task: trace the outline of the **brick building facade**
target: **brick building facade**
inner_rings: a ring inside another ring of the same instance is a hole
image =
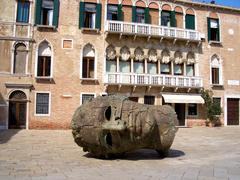
[[[220,6],[215,4],[197,3],[189,0],[159,1],[151,1],[111,0],[107,1],[91,0],[82,1],[78,0],[17,0],[7,1],[0,1],[0,128],[68,128],[75,109],[81,104],[93,97],[111,94],[121,94],[127,96],[132,100],[140,103],[160,105],[169,104],[175,108],[181,126],[205,125],[206,116],[200,90],[205,89],[212,90],[214,99],[220,103],[223,110],[221,117],[223,125],[239,125],[240,74],[239,70],[240,64],[239,58],[240,54],[240,9]]]

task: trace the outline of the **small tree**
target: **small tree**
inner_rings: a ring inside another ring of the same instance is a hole
[[[215,125],[219,125],[221,124],[220,122],[219,115],[221,114],[222,110],[220,104],[216,102],[214,102],[212,96],[213,94],[211,90],[202,90],[201,95],[202,93],[202,98],[203,98],[205,102],[204,107],[205,105],[207,117],[210,122]]]

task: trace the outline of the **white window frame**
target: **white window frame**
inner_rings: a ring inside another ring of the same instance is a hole
[[[94,98],[96,98],[96,93],[87,92],[83,92],[81,93],[80,94],[80,105],[82,105],[82,96],[85,95],[94,95]]]
[[[62,49],[73,49],[73,39],[62,39]],[[71,48],[64,48],[64,41],[71,41],[72,43],[72,44]]]
[[[98,61],[97,57],[97,53],[96,49],[94,45],[90,43],[86,43],[82,48],[81,50],[80,57],[80,75],[79,73],[80,80],[97,80],[97,59]],[[83,78],[82,75],[83,59],[83,51],[85,46],[89,44],[92,45],[94,48],[95,53],[94,62],[94,78]]]
[[[37,46],[37,48],[35,60],[35,78],[40,79],[52,79],[53,77],[53,67],[54,53],[52,44],[46,39],[42,40]],[[51,66],[50,70],[51,68],[50,76],[39,76],[37,75],[38,65],[38,61],[39,49],[39,45],[44,42],[45,40],[49,45],[51,49]]]
[[[35,98],[34,103],[35,101],[34,106],[34,116],[43,117],[47,117],[45,116],[50,117],[51,113],[51,92],[49,91],[36,91],[35,94]],[[38,114],[36,113],[37,99],[36,98],[38,93],[42,93],[49,94],[49,105],[48,114]]]
[[[222,62],[219,56],[215,55],[213,55],[212,57],[211,55],[210,62],[210,85],[215,86],[223,86],[223,79],[222,66]],[[212,68],[218,68],[219,70],[219,84],[213,84],[212,81]],[[212,61],[214,57],[218,59],[218,66],[216,66],[212,65]]]
[[[196,115],[190,115],[189,112],[189,104],[186,104],[186,109],[187,113],[186,113],[188,117],[192,118],[190,117],[194,118],[198,118],[199,116],[199,105],[196,103],[189,103],[192,104],[196,104],[197,108],[197,112]]]

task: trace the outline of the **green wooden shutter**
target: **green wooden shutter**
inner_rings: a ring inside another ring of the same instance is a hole
[[[136,6],[132,6],[132,22],[136,22]]]
[[[193,15],[187,14],[185,17],[185,23],[186,21],[185,27],[186,29],[190,29],[195,30],[195,16]]]
[[[118,4],[118,21],[122,21],[123,19],[122,5],[123,4]]]
[[[41,24],[41,14],[42,0],[37,0],[36,3],[35,19],[35,24]]]
[[[79,7],[79,28],[80,30],[83,26],[84,28],[84,12],[85,6],[84,2],[80,2]]]
[[[210,22],[210,18],[208,16],[207,20],[208,26],[208,41],[211,41],[211,29]]]
[[[217,41],[220,41],[220,32],[219,19],[217,19],[217,26],[218,24],[217,33]]]
[[[150,23],[150,21],[149,16],[150,18],[149,12],[149,8],[147,8],[149,7],[145,8],[145,18],[144,16],[145,20],[145,23]]]
[[[96,17],[95,28],[100,30],[101,28],[101,16],[102,6],[100,3],[96,5]]]
[[[170,26],[172,27],[176,27],[176,18],[175,11],[171,11],[170,16]]]
[[[58,27],[59,13],[59,0],[54,0],[54,5],[53,20],[53,25],[57,28]]]

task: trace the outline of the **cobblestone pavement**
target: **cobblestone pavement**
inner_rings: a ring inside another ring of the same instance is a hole
[[[214,179],[221,180],[240,180],[240,127],[225,127],[223,128],[181,128],[178,132],[168,158],[160,159],[155,151],[149,150],[140,150],[135,152],[129,153],[122,159],[107,160],[95,159],[89,153],[84,153],[81,148],[74,143],[70,130],[66,131],[44,130],[24,130],[20,131],[14,130],[0,131],[0,180],[15,179],[47,179],[51,180],[74,179],[96,179],[105,180],[112,179],[116,180],[135,179],[139,180],[146,179],[170,179],[174,180],[183,179],[195,180],[193,179],[204,180],[202,179],[210,180]]]

